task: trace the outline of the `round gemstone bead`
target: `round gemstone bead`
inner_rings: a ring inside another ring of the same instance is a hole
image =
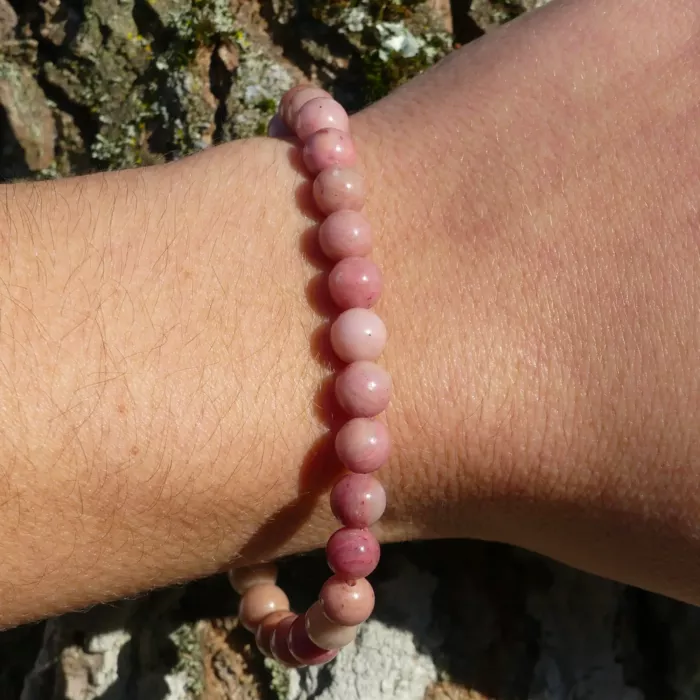
[[[328,650],[320,647],[311,640],[306,628],[306,616],[299,616],[291,626],[288,637],[288,646],[292,655],[301,663],[307,665],[317,665],[326,663],[334,658],[338,653],[337,649]]]
[[[350,134],[345,131],[333,128],[326,128],[313,133],[307,140],[303,150],[303,160],[308,170],[313,174],[334,166],[346,168],[354,166],[356,161],[356,151]]]
[[[331,327],[330,337],[333,350],[340,359],[346,362],[351,362],[361,360],[376,360],[381,354],[386,344],[387,336],[387,330],[381,318],[367,309],[357,308],[351,308],[340,314]]]
[[[350,257],[362,257],[368,255],[372,248],[372,238],[370,225],[364,215],[359,212],[348,210],[340,210],[330,214],[319,227],[319,243],[325,255],[332,260],[336,261]]]
[[[360,308],[368,309],[375,305],[381,296],[383,284],[382,276],[378,267],[369,258],[351,257],[339,261],[331,271],[328,282],[330,294],[333,300],[341,309]]]
[[[295,130],[296,119],[300,111],[306,103],[314,99],[321,98],[332,99],[331,95],[323,89],[308,85],[303,85],[289,91],[282,99],[279,112],[285,122],[290,129]]]
[[[334,650],[340,649],[348,645],[355,639],[357,632],[357,626],[351,626],[341,625],[328,619],[324,613],[323,608],[320,602],[316,602],[307,612],[305,618],[305,624],[308,635],[314,644],[323,649]]]
[[[229,581],[234,590],[241,595],[254,586],[265,584],[275,584],[277,579],[278,571],[276,565],[272,563],[268,563],[247,567],[242,567],[229,570],[228,575]]]
[[[342,528],[334,533],[329,539],[326,548],[327,561],[334,573],[347,580],[363,578],[370,574],[377,566],[380,556],[379,544],[373,534],[368,530],[364,529]]]
[[[366,418],[354,418],[346,423],[337,433],[335,443],[337,455],[346,468],[356,473],[366,474],[375,471],[385,464],[388,459],[391,449],[391,439],[387,426],[379,421]]]
[[[267,615],[278,610],[289,610],[288,598],[282,589],[272,584],[261,584],[248,589],[241,599],[239,606],[239,618],[244,627],[250,631],[255,632],[258,626]]]
[[[344,108],[334,99],[327,97],[317,97],[306,102],[298,111],[294,127],[298,137],[303,141],[307,141],[312,135],[323,129],[334,129],[345,132],[349,132],[349,118]]]
[[[268,137],[281,139],[284,138],[290,138],[294,134],[284,122],[279,114],[275,114],[270,121],[268,125],[267,132]]]
[[[318,208],[325,214],[345,209],[350,210],[360,210],[364,205],[366,196],[364,179],[358,172],[350,168],[342,168],[334,166],[321,171],[313,182],[313,195]]]
[[[390,376],[386,370],[372,362],[361,361],[350,364],[337,376],[335,386],[335,395],[342,408],[352,417],[373,417],[385,410],[390,400],[392,384]]]
[[[380,482],[370,475],[362,474],[348,474],[340,479],[334,486],[331,492],[330,501],[333,514],[344,526],[354,528],[367,528],[377,522],[383,514],[386,507],[386,493]]]
[[[302,664],[292,655],[288,642],[289,632],[292,626],[298,617],[295,613],[290,615],[278,621],[270,639],[270,646],[272,657],[286,666],[291,667],[298,667]]]
[[[287,617],[294,614],[289,611],[280,611],[282,610],[268,614],[258,626],[255,637],[258,648],[266,657],[272,656],[270,646],[272,633],[276,627],[278,622]]]
[[[330,620],[342,625],[358,625],[365,621],[371,614],[374,608],[375,600],[374,590],[369,582],[363,578],[347,581],[337,576],[331,576],[321,589],[320,600],[325,616]]]

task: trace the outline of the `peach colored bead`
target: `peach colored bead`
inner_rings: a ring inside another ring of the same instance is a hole
[[[239,606],[239,618],[244,627],[250,631],[255,632],[258,626],[267,615],[278,610],[289,610],[289,601],[283,590],[272,584],[261,584],[247,590],[241,599]]]
[[[291,653],[288,642],[289,631],[297,618],[297,614],[291,614],[278,622],[270,638],[270,646],[272,657],[284,665],[290,667],[298,667],[302,665]]]
[[[294,126],[297,135],[304,143],[314,134],[323,129],[336,129],[347,133],[349,129],[349,118],[344,108],[334,99],[327,97],[317,97],[305,103],[298,112]]]
[[[342,408],[352,417],[373,417],[385,410],[390,400],[392,384],[391,377],[385,369],[371,362],[359,361],[351,364],[347,367],[337,376],[335,386],[335,395]]]
[[[234,590],[241,595],[254,586],[262,584],[275,584],[277,579],[278,573],[276,565],[272,563],[268,563],[247,567],[236,568],[229,570],[228,575],[229,581]]]
[[[270,646],[272,634],[278,623],[283,619],[294,614],[289,611],[283,611],[279,610],[267,615],[258,626],[255,637],[258,648],[265,656],[269,657],[272,655]]]
[[[313,184],[313,194],[315,203],[321,211],[326,214],[345,209],[350,210],[359,210],[364,206],[366,194],[364,179],[358,172],[350,168],[342,168],[334,166],[321,171],[317,176]]]
[[[346,527],[359,528],[367,528],[377,522],[382,516],[386,508],[386,493],[381,483],[370,475],[353,473],[344,476],[335,484],[331,492],[330,499],[331,509],[336,518]]]
[[[337,261],[346,258],[367,256],[372,250],[372,237],[370,224],[361,212],[349,210],[340,210],[330,214],[319,227],[319,243],[325,255],[332,260]]]
[[[370,259],[353,257],[343,259],[337,263],[331,271],[328,281],[329,292],[336,305],[342,309],[359,308],[370,308],[375,305],[380,298],[383,286],[383,279],[379,269]]]
[[[362,578],[355,580],[347,581],[337,576],[332,576],[325,583],[321,590],[320,600],[325,616],[330,620],[342,625],[358,625],[369,618],[374,608],[375,600],[375,594],[372,586],[366,579]]]
[[[311,641],[321,649],[332,650],[339,650],[354,641],[357,633],[357,626],[351,626],[341,625],[328,619],[324,613],[323,608],[320,602],[316,602],[307,612],[305,618],[306,630]]]
[[[306,628],[306,620],[305,616],[299,616],[294,622],[291,627],[288,636],[288,646],[291,653],[297,661],[305,665],[317,665],[326,663],[334,658],[338,652],[336,649],[330,650],[322,648],[315,644],[310,638]]]
[[[330,94],[324,90],[316,87],[307,85],[308,86],[299,86],[299,89],[292,89],[293,93],[285,100],[286,95],[282,98],[282,103],[280,107],[280,113],[287,126],[294,131],[297,117],[300,111],[307,102],[320,97],[332,99]]]
[[[326,548],[327,561],[332,571],[341,578],[352,580],[367,577],[376,567],[380,558],[380,549],[379,544],[373,534],[368,530],[364,529],[342,528],[334,533],[328,540]]]
[[[351,362],[361,360],[376,360],[383,352],[387,339],[387,331],[385,325],[379,316],[366,309],[360,308],[352,308],[342,312],[332,325],[330,333],[331,344],[336,355],[345,362]]]
[[[312,174],[316,174],[323,170],[334,166],[347,168],[356,165],[356,152],[352,138],[349,133],[335,128],[325,128],[316,132],[309,137],[303,149],[303,159],[306,167]]]
[[[373,472],[385,464],[391,452],[391,438],[387,426],[380,421],[367,418],[354,418],[346,423],[337,433],[335,441],[335,447],[337,455],[346,468],[354,472],[363,474]]]

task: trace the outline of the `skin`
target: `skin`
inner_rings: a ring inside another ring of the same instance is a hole
[[[600,574],[699,604],[700,372],[700,238],[698,234],[700,190],[700,12],[693,0],[651,3],[641,14],[634,1],[563,0],[457,52],[437,68],[351,120],[369,193],[366,211],[376,230],[375,259],[385,272],[385,294],[378,308],[391,334],[383,362],[394,376],[394,399],[386,416],[396,444],[390,464],[381,473],[390,504],[376,532],[383,541],[466,536],[514,543]],[[333,404],[329,377],[337,366],[328,350],[327,322],[333,310],[323,289],[329,267],[314,245],[313,210],[297,149],[282,141],[262,139],[219,147],[165,167],[3,188],[0,317],[0,466],[0,539],[3,543],[0,624],[9,625],[247,563],[321,547],[334,527],[326,492],[338,473],[330,440],[341,419]]]

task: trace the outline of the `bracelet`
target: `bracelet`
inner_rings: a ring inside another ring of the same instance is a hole
[[[370,224],[360,212],[365,202],[363,177],[353,169],[357,154],[350,134],[348,113],[326,91],[302,84],[285,93],[269,133],[279,135],[286,126],[303,144],[303,162],[314,177],[313,198],[324,218],[318,232],[321,249],[335,264],[329,276],[329,293],[341,312],[331,326],[330,337],[333,351],[347,366],[336,376],[335,393],[338,402],[350,419],[337,433],[335,443],[336,453],[348,472],[337,481],[330,492],[331,510],[343,526],[329,537],[326,548],[327,561],[334,574],[323,586],[318,599],[303,616],[291,612],[288,598],[276,584],[278,570],[273,563],[229,570],[229,581],[240,595],[239,620],[254,635],[260,651],[289,667],[322,664],[333,659],[341,648],[354,641],[359,625],[371,615],[376,595],[366,578],[376,568],[380,555],[379,543],[368,528],[380,519],[386,507],[386,491],[372,474],[387,461],[391,447],[388,428],[375,418],[388,406],[392,380],[385,370],[374,363],[384,349],[388,333],[382,320],[369,309],[378,301],[382,290],[382,276],[376,265],[367,257],[372,247]]]

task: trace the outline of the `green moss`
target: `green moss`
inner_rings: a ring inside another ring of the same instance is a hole
[[[170,638],[178,650],[178,661],[172,673],[183,675],[186,679],[185,689],[189,697],[200,698],[204,689],[204,667],[200,642],[194,625],[184,624],[171,633]]]
[[[287,697],[289,692],[289,673],[287,669],[275,660],[271,659],[265,659],[265,665],[270,673],[270,689],[276,694],[278,698],[282,699]]]

